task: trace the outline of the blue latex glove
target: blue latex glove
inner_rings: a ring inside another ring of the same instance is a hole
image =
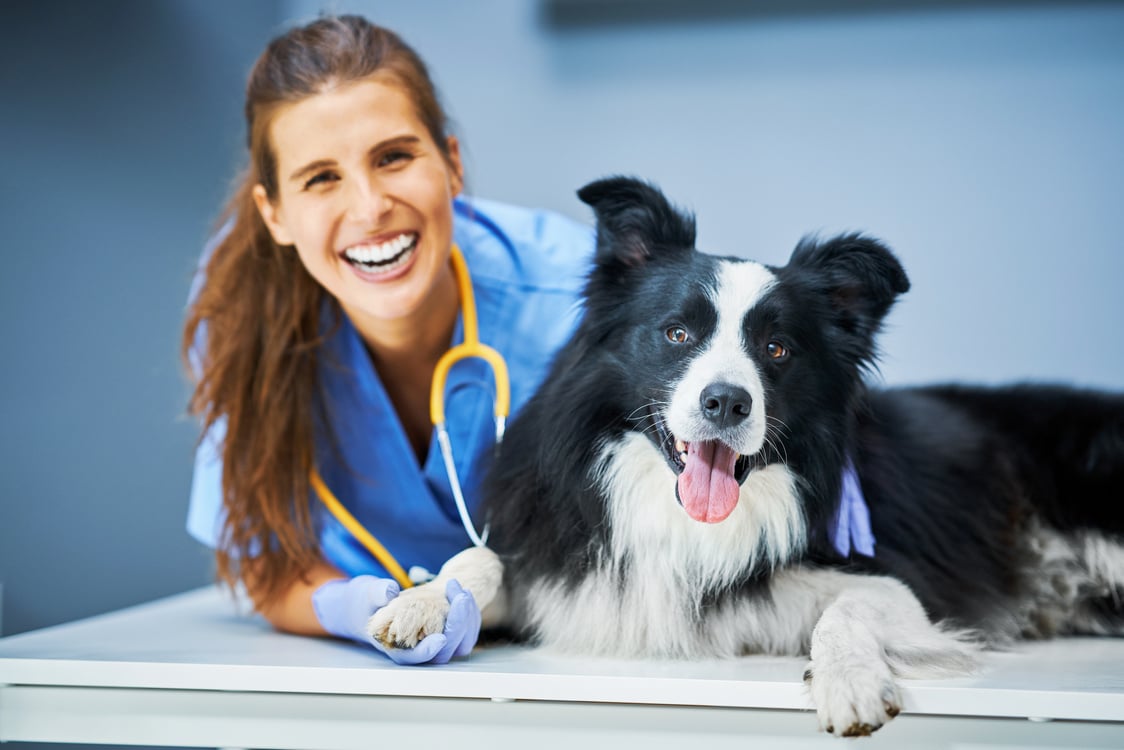
[[[465,656],[469,654],[477,641],[481,625],[481,613],[471,593],[462,588],[457,580],[448,580],[445,593],[450,606],[442,634],[430,634],[411,649],[388,648],[373,639],[367,639],[375,648],[400,665],[413,665],[425,663],[446,664],[455,656]]]
[[[329,633],[335,636],[370,644],[371,639],[366,630],[366,625],[372,614],[400,594],[400,585],[393,580],[367,575],[361,575],[350,579],[337,579],[329,581],[317,588],[312,596],[313,610],[322,627]]]
[[[481,615],[473,597],[454,580],[450,580],[446,587],[446,596],[450,605],[443,633],[429,635],[411,649],[387,648],[368,635],[366,625],[372,614],[399,594],[399,585],[393,580],[362,575],[351,579],[338,579],[325,583],[314,592],[312,599],[315,613],[322,626],[330,634],[371,645],[396,663],[402,665],[414,665],[427,663],[444,664],[455,656],[467,655],[475,644],[479,634]]]

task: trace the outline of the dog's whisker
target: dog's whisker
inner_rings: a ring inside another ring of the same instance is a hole
[[[766,426],[767,428],[775,426],[779,427],[785,434],[790,435],[791,431],[785,423],[777,417],[766,414]],[[782,437],[785,435],[778,433],[778,437]]]
[[[781,463],[787,468],[788,464],[787,450],[783,440],[778,436],[772,432],[769,425],[767,425],[764,439],[767,446],[781,459]]]
[[[671,402],[654,400],[641,405],[632,411],[625,417],[625,421],[640,421],[648,417],[650,412],[657,408],[669,406]]]

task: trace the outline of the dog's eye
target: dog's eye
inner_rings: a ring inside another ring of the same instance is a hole
[[[789,353],[787,349],[781,344],[775,341],[771,341],[767,344],[766,348],[768,356],[775,361],[781,361],[787,358]]]
[[[689,338],[688,332],[682,326],[672,326],[666,330],[665,334],[668,340],[673,343],[680,344],[686,343]]]

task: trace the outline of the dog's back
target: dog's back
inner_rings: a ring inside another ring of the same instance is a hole
[[[1124,601],[1124,468],[1124,396],[1048,385],[980,387],[951,385],[873,392],[858,419],[857,464],[878,544],[875,559],[862,561],[863,570],[889,573],[907,581],[935,620],[948,618],[996,637],[1041,637],[1074,632],[1120,634],[1122,626],[1120,601]]]

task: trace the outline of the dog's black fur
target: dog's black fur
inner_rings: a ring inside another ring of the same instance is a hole
[[[693,218],[678,210],[652,185],[626,177],[587,184],[578,194],[598,215],[598,243],[579,326],[540,388],[512,424],[483,490],[492,546],[503,562],[502,621],[524,637],[549,647],[614,655],[693,657],[752,653],[811,654],[811,690],[824,728],[866,735],[900,710],[894,677],[970,669],[978,643],[1073,633],[1124,634],[1124,396],[1055,386],[878,388],[869,384],[882,319],[911,284],[897,258],[882,243],[861,234],[801,241],[784,267],[698,253]],[[842,554],[829,535],[849,462],[856,468],[876,541],[873,557],[854,549]],[[442,573],[467,578],[482,607],[492,601],[500,573],[474,551]]]
[[[767,415],[784,425],[751,461],[754,470],[783,461],[800,479],[799,501],[808,541],[783,564],[813,564],[895,576],[909,585],[932,618],[1003,635],[1046,636],[1075,630],[1073,620],[1058,620],[1053,601],[1036,603],[1044,587],[1038,532],[1045,528],[1067,539],[1090,530],[1117,542],[1124,533],[1124,396],[1034,384],[999,388],[955,386],[883,390],[866,385],[883,317],[910,281],[889,249],[866,236],[848,235],[822,242],[806,238],[795,250],[788,265],[771,269],[777,284],[745,314],[743,325],[746,354],[761,367]],[[694,219],[675,210],[654,187],[628,179],[610,179],[586,186],[578,195],[595,209],[600,224],[597,258],[585,292],[585,313],[576,334],[558,356],[544,384],[513,425],[487,487],[494,548],[508,560],[508,582],[517,596],[531,580],[548,578],[578,585],[610,544],[611,527],[601,486],[593,480],[601,447],[633,430],[652,437],[652,451],[664,451],[644,405],[665,399],[697,348],[668,346],[659,333],[672,322],[687,326],[702,347],[717,313],[702,291],[714,283],[719,259],[694,251]],[[873,558],[854,553],[843,559],[826,534],[839,499],[841,474],[846,457],[854,459],[878,544]],[[1119,578],[1068,599],[1088,611],[1084,629],[1119,632],[1123,616]],[[695,593],[703,600],[739,595],[768,579],[775,569],[756,565],[731,587],[729,580]],[[792,354],[780,366],[761,355],[766,341],[782,340]]]
[[[1091,531],[1119,540],[1124,532],[1124,398],[1117,395],[1077,391],[1058,386],[972,387],[952,385],[910,390],[869,391],[856,422],[855,450],[878,544],[874,560],[860,560],[863,569],[893,575],[908,583],[934,619],[948,619],[992,633],[1004,623],[1017,623],[1019,632],[999,634],[1044,637],[1076,631],[1119,633],[1124,622],[1122,579],[1104,581],[1104,586],[1065,595],[1077,610],[1067,614],[1055,598],[1040,601],[1045,586],[1067,586],[1065,580],[1043,581],[1041,575],[1062,575],[1041,569],[1042,553],[1034,538],[1040,528],[1053,529],[1064,538]],[[1020,609],[1026,615],[1011,619]]]

